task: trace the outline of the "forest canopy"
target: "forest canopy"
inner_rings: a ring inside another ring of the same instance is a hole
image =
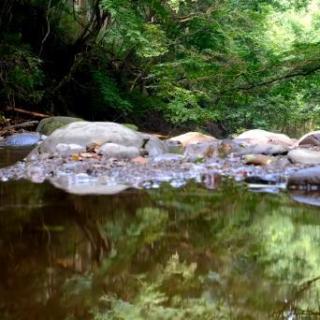
[[[314,0],[250,0],[30,0],[2,0],[0,6],[0,112],[16,107],[62,115],[76,115],[89,120],[109,120],[136,123],[147,129],[163,129],[169,127],[197,127],[204,130],[218,130],[225,134],[252,128],[265,128],[295,134],[300,130],[313,129],[320,126],[320,97],[318,87],[320,83],[320,1]]]

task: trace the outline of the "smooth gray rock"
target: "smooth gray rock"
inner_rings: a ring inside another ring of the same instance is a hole
[[[102,155],[106,156],[110,158],[114,158],[131,159],[139,156],[140,154],[139,148],[132,146],[125,146],[113,143],[105,143],[99,148],[98,153]]]
[[[219,152],[218,147],[219,149],[219,143],[217,142],[203,142],[205,143],[190,144],[186,146],[185,150],[184,155],[187,159],[194,160],[201,158],[210,158],[218,156]]]
[[[166,144],[155,136],[149,135],[144,134],[145,139],[148,139],[145,145],[144,144],[144,148],[147,154],[151,157],[155,157],[169,152],[169,150]]]
[[[73,154],[84,152],[86,151],[86,148],[77,144],[66,144],[60,143],[56,145],[56,151],[58,155],[64,157],[69,156]]]
[[[308,164],[320,164],[320,151],[309,149],[302,148],[298,148],[298,149],[291,150],[288,154],[288,158],[291,162],[295,163]]]
[[[181,142],[177,140],[172,140],[168,139],[170,140],[165,140],[164,143],[166,144],[168,151],[168,153],[172,153],[181,154],[184,152],[184,148]]]
[[[55,130],[39,147],[39,152],[54,153],[56,150],[56,145],[61,143],[66,144],[76,144],[85,147],[88,145],[93,144],[102,145],[106,143],[113,143],[125,146],[131,146],[139,149],[143,146],[144,140],[143,135],[117,123],[109,122],[88,122],[83,121],[72,123],[62,128]]]
[[[37,132],[26,132],[24,133],[19,133],[11,135],[0,141],[0,146],[7,147],[14,147],[31,146],[36,144],[40,141],[41,137],[41,135]]]
[[[302,145],[320,146],[320,131],[314,131],[306,134],[298,140],[297,145],[301,146]]]
[[[280,155],[285,154],[288,152],[289,148],[288,146],[277,144],[264,143],[254,144],[249,144],[245,143],[244,144],[242,140],[234,140],[234,144],[231,144],[231,149],[234,154],[240,156],[250,154],[276,155]]]
[[[284,134],[275,133],[264,130],[258,129],[254,129],[245,132],[236,137],[236,139],[240,139],[245,140],[249,143],[252,144],[267,144],[280,145],[288,147],[293,145],[294,141],[286,135]]]

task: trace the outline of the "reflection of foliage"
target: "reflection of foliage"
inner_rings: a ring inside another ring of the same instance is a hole
[[[113,253],[105,261],[95,282],[104,281],[109,288],[103,302],[110,308],[99,314],[98,319],[128,319],[129,314],[134,315],[133,319],[157,318],[159,312],[173,314],[179,319],[186,315],[180,310],[188,303],[191,294],[194,307],[189,316],[191,320],[199,305],[205,306],[203,312],[210,310],[214,316],[219,308],[203,301],[203,297],[208,297],[219,305],[219,301],[228,301],[229,313],[238,318],[266,318],[274,307],[275,299],[270,300],[271,296],[280,302],[290,296],[290,289],[317,272],[316,232],[319,224],[316,212],[302,207],[294,209],[295,215],[287,204],[288,198],[244,192],[242,188],[227,180],[220,188],[212,192],[193,184],[174,192],[168,187],[148,192],[157,207],[138,209],[133,220],[124,216],[106,224],[106,231],[113,240]],[[180,257],[189,262],[189,267],[196,265],[191,262],[197,262],[197,271],[189,272],[190,278],[187,282],[181,274],[189,269],[179,270],[180,263],[169,256],[178,251]],[[309,239],[305,246],[312,248],[314,258],[304,253],[305,237]],[[146,296],[155,299],[154,304],[147,309]],[[176,274],[180,274],[180,280],[176,277],[166,278],[165,274]],[[169,258],[166,268],[159,268],[159,263],[163,264]],[[309,301],[301,299],[300,308]],[[294,257],[299,258],[299,263],[291,263]],[[178,305],[173,304],[174,297],[178,297]],[[285,224],[280,222],[284,222],[292,228],[284,228]]]
[[[199,319],[228,319],[228,309],[223,305],[213,301],[209,301],[204,298],[195,298],[191,296],[188,298],[184,298],[179,294],[175,295],[171,297],[164,293],[164,285],[169,283],[177,278],[184,283],[185,293],[191,295],[188,291],[192,290],[194,281],[199,280],[195,274],[196,264],[194,263],[188,265],[179,261],[179,257],[176,253],[168,262],[164,268],[160,268],[154,279],[148,281],[145,277],[137,277],[138,291],[135,297],[132,301],[125,301],[112,296],[103,296],[102,301],[107,308],[104,312],[98,312],[95,317],[95,320],[111,320],[115,319],[120,320],[141,320],[145,319],[164,320],[175,319],[179,320],[188,319],[192,320]]]
[[[49,278],[46,263],[38,260],[37,254],[32,255],[29,263],[22,258],[24,268],[20,269],[19,279],[29,284],[39,273],[35,286],[29,286],[35,291],[32,296],[43,296],[44,290],[50,298],[44,298],[44,306],[34,305],[40,313],[51,309],[50,303],[56,303],[60,319],[179,319],[270,319],[273,311],[281,308],[283,314],[289,310],[319,313],[318,302],[320,290],[319,281],[308,284],[307,280],[320,275],[319,233],[320,219],[317,209],[291,203],[286,195],[272,195],[250,192],[227,179],[215,190],[207,190],[194,183],[177,190],[168,186],[155,190],[128,192],[110,197],[90,197],[64,196],[66,211],[58,214],[56,208],[49,206],[43,213],[51,239],[50,257],[55,257],[64,262],[65,275],[51,263],[49,294],[43,280]],[[34,233],[42,222],[32,220],[37,210],[31,212],[16,208],[12,212],[11,220],[0,219],[0,229],[16,251],[25,238],[17,239],[16,233],[10,233],[5,222],[14,224],[25,230],[31,230],[30,240],[22,246],[25,252],[36,243],[41,244],[32,251],[42,250],[42,258],[47,255],[48,243],[48,232]],[[61,193],[46,194],[47,190],[43,185],[41,194],[34,191],[38,188],[12,189],[7,184],[2,190],[6,195],[6,204],[19,201],[28,204],[36,203],[61,202]],[[102,245],[101,236],[105,237],[110,249],[104,251],[99,262],[91,260],[94,248]],[[20,261],[18,255],[11,259],[3,259],[6,270]],[[81,262],[81,268],[74,269],[72,258]],[[53,232],[54,226],[64,224],[61,232]],[[32,279],[28,278],[32,265],[36,266]],[[24,299],[17,294],[15,298],[18,303]],[[284,304],[286,298],[290,303]]]
[[[260,261],[266,264],[266,271],[273,276],[278,276],[280,279],[290,281],[304,281],[320,274],[320,261],[319,250],[320,238],[319,227],[315,225],[295,225],[289,217],[285,215],[280,215],[278,211],[277,213],[266,217],[258,222],[257,234],[260,234],[263,246],[263,254]]]

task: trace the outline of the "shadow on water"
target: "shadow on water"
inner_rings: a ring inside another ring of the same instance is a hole
[[[274,195],[251,192],[227,179],[216,190],[208,190],[192,182],[179,190],[165,185],[158,190],[129,190],[113,196],[79,196],[68,194],[48,184],[34,184],[26,181],[0,182],[0,319],[12,320],[63,319],[129,319],[316,319],[319,313],[320,277],[320,218],[318,208],[295,203],[287,194]]]
[[[27,156],[28,154],[32,149],[31,147],[17,148],[11,147],[13,148],[6,148],[0,147],[0,168],[5,167],[11,165]]]

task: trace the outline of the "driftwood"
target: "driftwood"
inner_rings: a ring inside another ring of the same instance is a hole
[[[7,107],[6,110],[7,111],[20,113],[25,114],[38,118],[46,118],[51,116],[52,115],[40,113],[38,112],[34,112],[19,108],[14,107],[16,108]]]
[[[37,120],[32,120],[34,121],[29,121],[17,124],[7,126],[3,128],[2,128],[0,132],[9,130],[13,129],[22,128],[31,127],[36,125],[40,122]]]
[[[40,122],[37,120],[33,120],[35,121],[29,121],[13,125],[10,125],[5,127],[0,130],[0,136],[13,131],[13,133],[15,129],[22,128],[32,127],[38,124]]]

